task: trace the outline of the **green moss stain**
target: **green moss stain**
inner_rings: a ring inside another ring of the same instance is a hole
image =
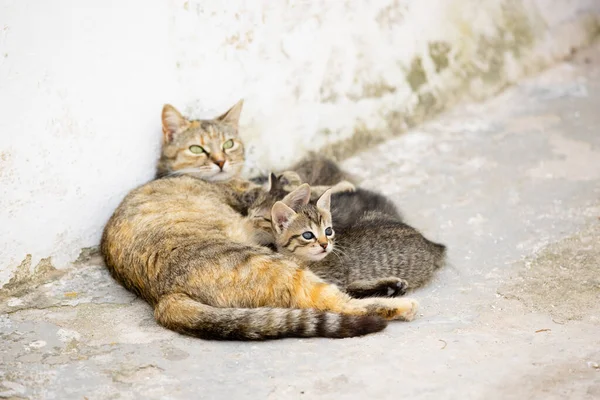
[[[428,91],[424,91],[417,96],[418,101],[411,114],[406,116],[405,119],[406,124],[410,127],[415,126],[423,122],[428,118],[440,112],[443,108],[443,104],[438,100],[434,94]]]
[[[363,86],[363,96],[371,98],[378,98],[383,96],[386,94],[390,94],[395,92],[396,88],[382,80],[374,83],[368,83]]]
[[[386,28],[391,28],[396,26],[404,21],[404,17],[408,9],[408,5],[401,3],[400,0],[393,0],[388,6],[383,8],[377,15],[375,19],[379,26]]]
[[[358,95],[350,93],[347,94],[348,99],[355,101],[368,98],[380,98],[388,94],[392,94],[396,92],[396,87],[389,84],[382,79],[374,82],[367,82],[362,85],[362,92]]]
[[[421,57],[417,57],[412,60],[411,66],[407,74],[406,79],[412,90],[416,92],[419,88],[427,82],[427,77],[423,66]]]
[[[531,22],[527,15],[521,2],[514,1],[508,1],[502,5],[500,30],[498,38],[498,46],[505,50],[510,51],[517,57],[521,57],[521,51],[527,47],[531,47],[534,41],[534,34]]]
[[[499,7],[499,13],[496,18],[496,33],[492,35],[481,35],[473,37],[474,33],[467,29],[462,30],[466,37],[462,42],[466,45],[458,50],[461,60],[458,67],[464,75],[464,85],[462,89],[468,90],[469,83],[473,78],[480,77],[485,84],[495,86],[505,81],[505,57],[510,54],[517,59],[522,58],[528,49],[532,47],[535,41],[534,16],[529,17],[522,4],[514,0],[507,0]],[[460,26],[468,23],[466,21],[459,21]]]
[[[357,121],[354,128],[353,134],[348,138],[331,143],[322,148],[319,152],[334,159],[339,160],[349,157],[373,146],[392,136],[397,133],[390,130],[380,130],[370,129],[361,121]]]
[[[539,13],[530,12],[520,0],[502,0],[495,4],[488,4],[483,11],[493,22],[484,30],[466,19],[460,8],[449,8],[447,17],[458,35],[450,40],[439,40],[429,42],[425,53],[411,59],[397,64],[404,73],[406,83],[412,92],[407,106],[397,110],[382,112],[381,119],[386,121],[387,127],[375,129],[367,128],[364,123],[357,123],[352,137],[327,145],[322,151],[339,159],[347,157],[399,133],[428,119],[462,99],[478,100],[492,95],[505,87],[509,82],[507,78],[507,60],[514,59],[517,65],[525,63],[527,73],[532,73],[546,66],[529,59],[529,53],[546,28],[546,23]],[[397,95],[397,85],[377,80],[362,85],[362,93],[346,96],[351,100],[356,101],[366,98],[377,98]],[[600,35],[600,20],[591,16],[585,23],[585,30],[591,41]],[[444,80],[437,79],[435,89],[428,80],[428,73],[444,74]],[[333,96],[322,90],[321,98],[330,102]],[[357,75],[354,82],[361,81]],[[387,21],[379,21],[382,26]],[[424,66],[428,67],[427,73]]]
[[[584,22],[585,26],[585,30],[590,38],[590,42],[598,38],[600,38],[600,19],[595,16],[590,16]]]
[[[447,68],[450,64],[449,55],[451,48],[449,43],[439,41],[429,42],[429,54],[435,66],[436,72],[438,73]]]

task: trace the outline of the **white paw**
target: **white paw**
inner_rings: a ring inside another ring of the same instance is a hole
[[[355,185],[348,181],[341,181],[335,185],[331,188],[332,192],[333,193],[350,192],[354,192],[356,189]]]

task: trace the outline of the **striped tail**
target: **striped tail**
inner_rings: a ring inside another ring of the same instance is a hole
[[[387,322],[378,316],[356,315],[341,314],[308,309],[264,308],[216,308],[196,301],[184,294],[171,294],[161,298],[155,308],[155,318],[162,325],[169,329],[185,334],[205,339],[224,340],[257,340],[274,339],[288,337],[318,337],[341,338],[359,336],[380,331],[386,327]]]

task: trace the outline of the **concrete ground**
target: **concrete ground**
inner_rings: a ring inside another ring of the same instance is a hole
[[[181,336],[157,326],[147,305],[121,288],[111,279],[96,256],[86,259],[37,288],[14,292],[0,304],[0,398],[84,399],[135,399],[140,398],[203,399],[227,398],[278,399],[430,399],[588,399],[600,397],[600,45],[484,103],[462,107],[429,124],[369,150],[345,162],[345,166],[363,180],[363,186],[381,190],[397,201],[408,221],[432,238],[448,244],[451,262],[429,286],[410,294],[421,302],[421,311],[416,321],[393,323],[382,333],[360,338],[337,340],[318,339],[244,343],[212,342]]]

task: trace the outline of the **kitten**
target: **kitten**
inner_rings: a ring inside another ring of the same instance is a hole
[[[106,264],[114,278],[127,288],[145,299],[153,308],[158,323],[177,332],[208,339],[260,340],[287,337],[351,337],[381,331],[386,325],[386,320],[396,319],[411,320],[416,312],[416,301],[409,299],[353,299],[333,285],[328,284],[295,262],[254,243],[253,220],[240,214],[247,191],[256,189],[238,177],[244,153],[235,151],[242,145],[237,136],[237,121],[242,107],[240,102],[222,116],[210,121],[189,121],[168,105],[163,112],[163,151],[157,173],[163,178],[154,180],[131,191],[118,207],[105,227],[101,242],[101,250]],[[193,146],[202,147],[203,151],[192,150]],[[232,139],[234,146],[225,144]]]
[[[399,288],[400,295],[406,289],[406,285],[415,288],[427,282],[444,262],[446,249],[444,245],[429,241],[416,230],[390,215],[375,211],[370,211],[357,215],[353,223],[345,227],[337,228],[332,212],[334,197],[327,191],[315,204],[309,203],[311,197],[310,186],[304,184],[288,194],[278,186],[267,195],[260,196],[248,214],[256,217],[272,204],[270,218],[272,238],[278,251],[309,264],[311,270],[324,279],[346,289],[351,296],[386,295],[380,291],[390,289],[389,284],[395,281]],[[317,241],[325,238],[331,245],[318,254],[323,260],[311,254],[304,248],[309,245],[317,251]],[[334,234],[327,235],[327,228]],[[391,280],[386,287],[385,279]],[[333,237],[337,237],[334,248]],[[267,233],[263,233],[263,237],[267,238]],[[332,250],[334,254],[327,256]],[[288,221],[281,225],[282,220]]]
[[[289,170],[296,172],[302,181],[309,184],[311,186],[332,186],[341,181],[353,181],[352,176],[340,168],[335,161],[313,152],[309,154],[300,161],[292,166]]]
[[[282,184],[288,192],[294,189],[303,183],[308,183],[313,191],[313,199],[319,196],[314,194],[317,185],[317,194],[321,194],[329,187],[343,183],[347,187],[354,180],[352,176],[340,168],[336,162],[324,156],[315,153],[311,153],[294,165],[287,171],[280,173],[277,179],[281,180]],[[379,193],[361,188],[354,188],[350,190],[335,190],[332,194],[332,216],[338,229],[346,227],[352,224],[358,216],[366,212],[376,211],[401,221],[402,217],[394,203]],[[253,182],[270,186],[266,183],[271,179],[270,175],[253,179]]]
[[[286,171],[279,176],[271,175],[269,182],[274,182],[284,191],[290,192],[303,183],[308,183],[311,187],[311,199],[314,200],[330,187],[336,190],[332,190],[332,217],[338,229],[342,229],[353,224],[357,218],[367,212],[375,211],[401,222],[402,217],[394,203],[384,196],[376,192],[361,188],[357,188],[346,179],[326,186],[330,182],[347,176],[333,161],[320,156],[313,155],[308,159],[304,161],[308,164],[312,160],[319,160],[314,166],[313,173],[321,175],[317,177],[313,176],[312,182],[318,182],[319,186],[314,187],[315,183],[306,182],[296,170]],[[333,173],[333,179],[323,176],[322,173]],[[302,165],[302,169],[307,170],[309,165]],[[323,165],[328,165],[324,170]],[[272,183],[267,186],[272,188]]]

